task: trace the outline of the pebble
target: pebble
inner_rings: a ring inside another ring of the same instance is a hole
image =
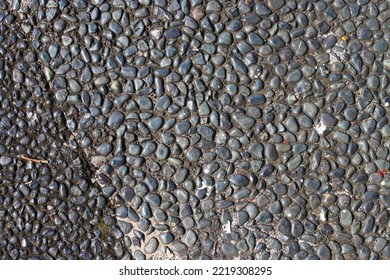
[[[388,47],[388,45],[386,41],[382,39],[379,39],[381,40],[376,41],[374,45],[373,50],[376,52],[383,52],[387,51]]]
[[[13,68],[12,76],[12,80],[16,83],[23,83],[25,79],[25,76],[23,72],[16,68],[14,70]]]
[[[6,156],[1,156],[0,159],[0,163],[2,166],[6,166],[10,165],[13,161],[12,157]]]
[[[292,222],[291,227],[291,232],[292,236],[296,237],[300,237],[304,232],[305,231],[304,227],[300,221],[296,220]]]
[[[159,237],[158,235],[160,242],[161,240],[161,243],[165,245],[168,244],[173,243],[171,242],[175,239],[174,238],[173,234],[169,233],[170,232],[167,232],[159,234]]]
[[[232,184],[242,187],[248,186],[249,182],[248,178],[244,175],[238,174],[234,174],[236,175],[232,175],[229,179],[229,180]]]
[[[331,252],[329,248],[326,244],[320,244],[318,247],[316,252],[317,252],[318,257],[322,260],[327,260],[331,259]]]
[[[265,103],[266,99],[264,96],[265,95],[258,94],[254,94],[256,95],[252,95],[248,97],[248,100],[249,104],[254,105],[260,105]]]
[[[198,238],[197,234],[194,231],[190,230],[188,230],[184,238],[184,242],[188,247],[193,246],[196,242]]]
[[[157,239],[158,238],[152,237],[151,237],[147,243],[145,245],[144,249],[146,254],[152,254],[157,250],[159,243]]]
[[[291,225],[288,219],[283,217],[279,222],[277,228],[278,231],[283,234],[288,235],[291,231]]]
[[[275,145],[271,144],[266,144],[264,150],[264,154],[267,160],[273,161],[277,160],[279,156],[277,151],[275,147]]]
[[[116,111],[110,115],[107,125],[111,128],[114,129],[120,128],[119,127],[123,122],[125,118],[124,114],[122,112]]]
[[[327,126],[334,127],[337,123],[337,119],[336,119],[331,115],[327,113],[322,113],[321,116],[321,122]]]
[[[238,252],[237,248],[231,244],[227,243],[222,243],[221,248],[222,253],[226,256],[228,257],[232,257],[237,256]]]

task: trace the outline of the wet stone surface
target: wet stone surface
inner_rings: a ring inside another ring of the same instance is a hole
[[[385,1],[312,1],[194,0],[38,1],[0,1],[0,259],[361,259],[389,259],[390,155],[389,97],[390,57],[390,5]]]

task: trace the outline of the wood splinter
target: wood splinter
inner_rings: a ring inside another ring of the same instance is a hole
[[[41,163],[48,164],[48,160],[42,160],[30,158],[25,156],[21,156],[21,159],[28,161],[31,161],[37,163]]]

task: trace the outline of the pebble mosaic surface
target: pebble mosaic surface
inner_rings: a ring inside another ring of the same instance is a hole
[[[90,0],[8,0],[0,3],[0,259],[355,259],[389,259],[390,157],[390,128],[388,121],[390,98],[390,2],[377,0],[334,0],[306,1],[284,0]]]

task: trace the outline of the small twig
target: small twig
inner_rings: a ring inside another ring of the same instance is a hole
[[[31,181],[27,181],[29,182],[25,182],[25,185],[29,185],[33,182]]]
[[[21,156],[21,159],[28,161],[31,161],[37,163],[43,163],[48,164],[48,160],[42,160],[30,158],[25,156]]]

